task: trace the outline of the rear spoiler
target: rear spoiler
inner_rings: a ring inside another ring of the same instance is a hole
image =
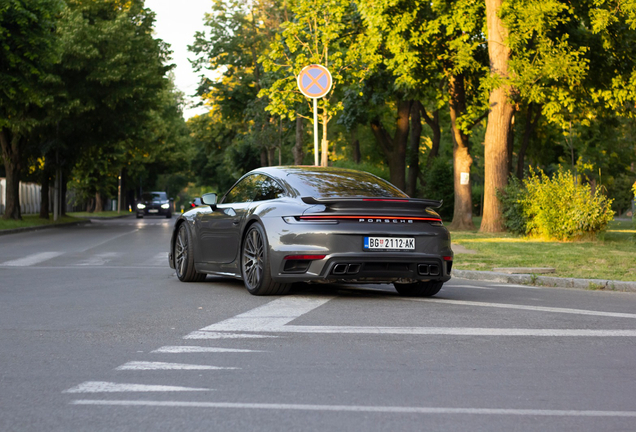
[[[424,207],[439,208],[443,205],[443,200],[418,199],[414,198],[397,198],[365,197],[339,197],[327,198],[301,197],[302,201],[307,204],[315,205],[320,204],[327,206],[343,203],[344,204],[350,203],[350,204],[366,202],[384,203],[388,204],[392,203],[399,204],[411,204],[420,205]]]

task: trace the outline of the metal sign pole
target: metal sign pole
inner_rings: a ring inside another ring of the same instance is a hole
[[[319,150],[318,127],[317,98],[314,98],[313,101],[314,126],[314,154],[315,166],[319,166]]]

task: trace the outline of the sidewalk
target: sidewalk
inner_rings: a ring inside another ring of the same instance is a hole
[[[564,278],[549,276],[543,276],[531,274],[512,274],[484,271],[462,270],[452,269],[452,276],[457,278],[480,281],[529,285],[549,287],[575,288],[580,289],[631,292],[636,293],[636,282],[619,281],[600,279],[588,279]]]
[[[56,224],[41,225],[11,229],[0,230],[0,236],[2,235],[18,233],[30,231],[34,231],[53,228],[67,227],[72,226],[77,226],[92,223],[89,219],[80,221]]]

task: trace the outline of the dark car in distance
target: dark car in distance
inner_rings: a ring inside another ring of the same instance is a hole
[[[173,201],[169,199],[166,192],[151,192],[143,193],[140,199],[136,205],[136,217],[140,218],[151,215],[164,216],[167,218],[172,218],[172,209]]]
[[[392,283],[399,294],[409,296],[434,296],[450,278],[453,256],[449,233],[434,209],[442,205],[439,201],[411,198],[387,181],[366,172],[330,167],[291,166],[259,168],[246,174],[217,202],[216,194],[202,195],[202,205],[181,214],[175,223],[169,251],[169,264],[182,282],[203,281],[207,274],[242,279],[248,291],[255,295],[285,295],[293,282],[336,283]]]

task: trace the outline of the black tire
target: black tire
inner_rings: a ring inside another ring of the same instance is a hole
[[[279,283],[272,280],[268,254],[268,245],[266,233],[262,225],[257,222],[249,227],[243,239],[241,250],[241,270],[244,283],[247,290],[253,295],[285,295],[289,290],[292,284]]]
[[[401,296],[412,297],[431,297],[437,294],[441,289],[443,285],[443,282],[434,281],[430,281],[424,282],[417,282],[415,283],[405,284],[393,283],[396,290]]]
[[[141,219],[143,218],[143,215],[141,215],[137,214],[136,217],[136,218]]]
[[[194,257],[192,239],[190,231],[186,223],[182,223],[180,226],[175,239],[173,250],[174,264],[177,276],[181,282],[200,282],[206,279],[206,274],[196,272],[194,264]]]
[[[167,215],[166,213],[166,218],[171,219],[172,217],[172,213],[168,213]]]

